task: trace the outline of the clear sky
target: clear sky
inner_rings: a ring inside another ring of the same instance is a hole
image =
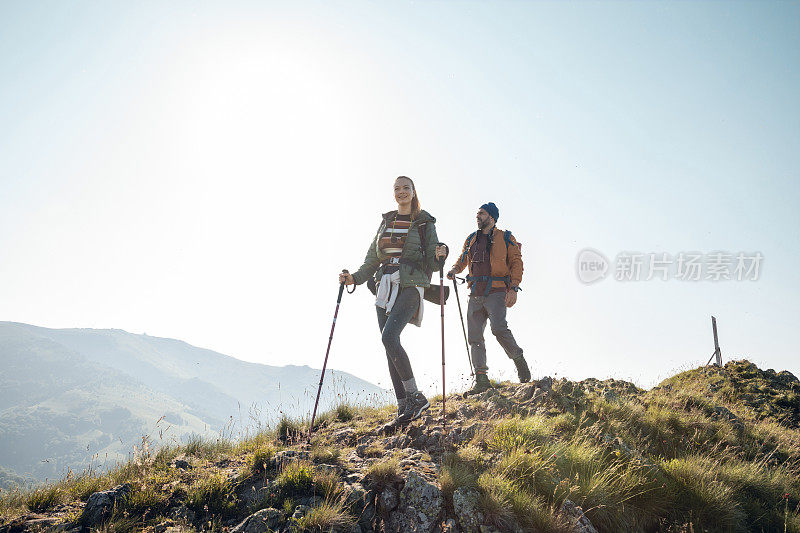
[[[180,339],[252,362],[321,366],[334,310],[338,270],[358,268],[383,212],[393,208],[392,183],[397,174],[414,177],[423,207],[436,216],[440,238],[456,250],[474,227],[474,212],[486,200],[500,206],[500,225],[522,241],[525,270],[519,301],[508,318],[535,376],[623,378],[648,387],[679,370],[705,363],[713,350],[709,316],[717,316],[724,359],[747,357],[763,367],[800,373],[797,332],[800,315],[800,103],[800,2],[122,2],[4,1],[0,13],[0,319],[53,327],[115,328]],[[616,281],[613,276],[588,286],[576,277],[576,255],[589,246],[614,261],[618,253],[760,252],[764,257],[757,281]],[[343,300],[329,366],[390,386],[370,293],[362,286]],[[429,304],[421,330],[410,325],[402,337],[419,380],[428,390],[442,387],[438,309]],[[448,305],[446,341],[449,388],[467,386],[467,361],[456,305]],[[513,377],[513,367],[487,330],[491,377]]]

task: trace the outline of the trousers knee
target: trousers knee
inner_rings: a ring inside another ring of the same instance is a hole
[[[402,351],[402,347],[399,335],[395,334],[383,334],[382,337],[382,341],[385,348],[387,352],[387,354],[391,354],[391,357],[394,358]]]
[[[383,332],[382,337],[382,342],[384,346],[387,350],[393,348],[399,341],[399,336],[391,333]]]
[[[509,332],[509,328],[506,326],[502,326],[504,327],[492,327],[491,330],[492,334],[496,337],[504,335]]]

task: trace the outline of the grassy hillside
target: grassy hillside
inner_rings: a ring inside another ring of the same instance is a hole
[[[277,531],[526,531],[557,532],[578,531],[579,520],[601,532],[800,531],[800,432],[797,422],[800,382],[788,372],[763,371],[746,361],[683,372],[647,392],[619,380],[578,382],[544,379],[524,385],[503,383],[476,397],[447,396],[446,421],[442,419],[440,397],[425,416],[395,435],[379,435],[377,429],[393,415],[390,408],[341,405],[321,417],[310,446],[301,435],[308,429],[302,422],[284,420],[274,428],[237,443],[195,441],[186,446],[140,453],[135,459],[107,473],[86,472],[34,490],[6,493],[0,501],[3,525],[23,530],[27,524],[77,524],[87,519],[82,507],[91,493],[128,482],[130,490],[109,515],[108,530],[220,530],[261,520]],[[415,525],[404,522],[411,515]]]

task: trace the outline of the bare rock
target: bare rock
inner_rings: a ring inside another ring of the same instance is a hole
[[[357,439],[356,433],[354,429],[348,427],[337,431],[331,435],[332,439],[339,444],[346,446],[351,446],[355,444]]]
[[[153,527],[153,533],[187,533],[192,530],[186,526],[178,524],[179,525],[174,524],[169,521],[165,521]]]
[[[265,508],[249,516],[243,521],[230,531],[233,533],[260,533],[266,531],[276,530],[283,520],[283,515],[281,511],[273,508]]]
[[[553,381],[552,377],[548,376],[547,376],[539,380],[538,380],[537,384],[538,388],[542,389],[542,391],[549,391],[552,389]]]
[[[415,533],[430,533],[440,521],[444,507],[444,500],[440,489],[435,485],[427,481],[412,470],[409,474],[400,496],[400,501],[397,510],[389,516],[387,532]]]
[[[387,438],[384,442],[384,446],[388,449],[405,448],[409,446],[411,442],[411,438],[407,435],[403,433]]]
[[[440,445],[442,440],[442,432],[435,429],[428,435],[425,446],[428,448],[434,448]]]
[[[574,525],[573,533],[598,533],[596,528],[591,523],[584,513],[581,507],[577,505],[569,499],[565,499],[561,506],[560,511],[561,514],[569,519]]]
[[[483,522],[484,518],[483,514],[479,509],[479,496],[477,491],[468,488],[460,487],[453,492],[453,507],[460,526],[465,533],[476,533],[480,530],[480,526]]]
[[[298,505],[295,509],[291,519],[298,520],[303,518],[309,512],[311,508],[307,505]]]
[[[390,512],[396,509],[399,503],[399,493],[395,488],[391,487],[387,487],[380,493],[380,500],[381,510],[384,512]]]
[[[735,428],[742,429],[744,426],[737,416],[727,408],[723,406],[716,406],[714,409],[714,415],[719,418],[726,420]]]
[[[171,510],[171,515],[172,519],[179,522],[186,523],[192,523],[195,519],[196,513],[184,505],[182,505]]]
[[[91,527],[101,524],[110,518],[117,503],[126,497],[131,492],[131,485],[127,483],[115,487],[109,490],[93,493],[88,499],[80,519],[81,523],[87,527]]]
[[[475,413],[475,408],[468,404],[463,404],[458,408],[457,413],[457,417],[467,419],[472,417]]]
[[[170,464],[170,466],[176,469],[185,470],[191,470],[192,466],[185,458],[179,457],[173,460]]]
[[[519,386],[517,391],[513,395],[517,400],[523,402],[531,399],[532,398],[537,387],[536,382],[528,383]]]

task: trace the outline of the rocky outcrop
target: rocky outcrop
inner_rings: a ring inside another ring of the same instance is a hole
[[[453,494],[453,507],[459,524],[465,533],[476,533],[480,531],[480,527],[483,523],[484,517],[483,513],[479,510],[479,494],[474,490],[466,488],[457,488]]]
[[[119,500],[127,497],[131,490],[131,485],[126,483],[115,487],[109,490],[94,493],[89,496],[80,519],[80,523],[86,527],[91,527],[99,525],[111,518],[114,509]]]
[[[411,471],[401,492],[398,507],[391,515],[387,523],[387,531],[394,533],[431,533],[442,517],[444,506],[444,498],[438,486],[426,480],[414,471]]]
[[[231,533],[259,533],[277,529],[283,520],[283,513],[277,509],[271,508],[267,508],[259,511],[251,515],[231,530]]]

